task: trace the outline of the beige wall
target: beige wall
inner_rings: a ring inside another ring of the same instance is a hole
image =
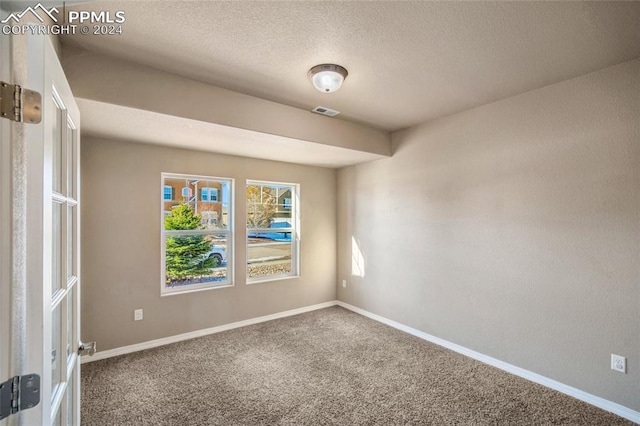
[[[640,59],[442,119],[394,134],[394,157],[344,169],[338,172],[338,278],[348,280],[347,288],[339,287],[338,295],[341,300],[431,334],[640,411]],[[351,276],[352,236],[359,244],[365,263],[364,277]],[[627,356],[628,375],[610,370],[610,353]]]
[[[85,138],[82,142],[82,340],[97,341],[101,351],[324,302],[335,300],[336,254],[336,174],[335,170],[130,143]],[[160,263],[161,172],[193,174],[235,178],[236,192],[235,209],[236,225],[236,273],[235,287],[160,297],[161,270]],[[243,194],[246,179],[281,181],[301,184],[301,278],[245,286],[244,216],[245,208]],[[133,322],[133,309],[144,308],[144,320]],[[124,193],[120,190],[124,185],[129,189]]]

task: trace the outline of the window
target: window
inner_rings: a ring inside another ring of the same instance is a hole
[[[201,191],[201,201],[204,202],[217,202],[218,200],[218,189],[216,188],[202,188]]]
[[[233,242],[232,210],[233,202],[232,189],[233,179],[185,175],[162,174],[163,195],[162,206],[162,251],[161,255],[162,273],[161,295],[189,292],[212,288],[229,286],[233,284],[232,270]],[[166,197],[168,188],[181,188],[181,199],[168,201]],[[211,203],[211,194],[215,194],[216,203]],[[207,197],[196,198],[199,191]]]
[[[269,182],[247,181],[246,191],[247,213],[246,223],[247,229],[247,277],[248,283],[253,283],[289,277],[299,277],[299,185]]]
[[[173,193],[174,195],[174,191],[173,187],[165,185],[163,189],[163,200],[166,201],[172,201],[174,198]]]

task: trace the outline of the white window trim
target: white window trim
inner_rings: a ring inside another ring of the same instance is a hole
[[[255,180],[247,179],[245,186],[245,207],[246,205],[246,187],[250,185],[261,185],[266,186],[270,185],[291,187],[291,207],[289,211],[293,213],[291,219],[291,227],[283,228],[246,228],[245,247],[247,263],[245,266],[246,276],[246,284],[251,285],[296,278],[301,277],[300,256],[300,185],[295,183]],[[249,248],[248,239],[248,235],[254,233],[273,233],[275,229],[279,232],[291,232],[291,256],[292,272],[283,274],[275,274],[259,277],[249,277],[248,270]],[[247,211],[245,214],[245,228],[248,213]]]
[[[165,173],[161,173],[161,185],[163,188],[165,179],[209,180],[227,181],[229,186],[228,225],[228,229],[202,230],[172,230],[168,231],[164,229],[165,203],[164,197],[162,197],[160,211],[161,253],[160,252],[161,266],[160,277],[161,297],[225,288],[233,287],[235,282],[235,268],[234,245],[235,232],[234,225],[234,218],[235,214],[234,210],[235,204],[234,196],[235,192],[235,182],[234,178],[185,174]],[[187,235],[189,234],[222,234],[226,235],[227,247],[227,280],[222,282],[197,284],[194,284],[181,287],[169,288],[166,285],[166,237],[170,235]]]

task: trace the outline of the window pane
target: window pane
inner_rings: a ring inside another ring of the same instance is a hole
[[[74,347],[75,335],[74,331],[75,297],[75,293],[76,285],[70,289],[70,290],[67,296],[67,307],[66,318],[67,338],[66,347],[67,363],[71,356],[74,352]]]
[[[247,228],[293,227],[291,222],[292,216],[291,201],[293,188],[290,186],[283,186],[281,185],[252,183],[247,186]]]
[[[62,205],[54,202],[52,210],[52,222],[53,227],[52,231],[52,294],[62,287],[62,277],[63,273],[62,256]]]
[[[229,230],[230,180],[222,179],[196,179],[174,178],[164,177],[164,185],[177,188],[180,195],[179,199],[171,201],[164,199],[163,206],[165,218],[164,230],[173,230],[204,229],[209,230],[222,229]],[[176,220],[171,216],[180,217],[180,220]],[[218,193],[222,193],[222,197],[218,197]]]
[[[63,142],[62,138],[63,130],[63,120],[64,112],[55,101],[52,101],[55,112],[55,120],[52,131],[53,131],[52,140],[53,141],[52,152],[53,157],[52,166],[53,191],[62,193],[62,175],[63,171],[62,158],[62,152]]]
[[[60,407],[58,412],[57,413],[52,426],[61,426],[62,424],[62,408],[64,407]]]
[[[191,234],[189,235],[171,235],[165,237],[165,266],[166,286],[172,288],[183,286],[206,284],[228,284],[227,263],[228,259],[227,248],[227,235]]]
[[[52,339],[51,355],[52,379],[52,392],[55,390],[56,386],[66,378],[66,372],[63,373],[64,368],[61,359],[66,357],[62,357],[62,335],[61,331],[62,321],[62,309],[63,303],[61,303],[53,310],[52,317],[52,331],[51,335]]]
[[[77,196],[75,175],[77,171],[75,161],[76,155],[76,146],[75,142],[77,135],[77,131],[72,127],[71,123],[67,122],[66,156],[67,172],[67,196],[75,199]]]
[[[74,369],[70,376],[67,384],[66,399],[66,422],[67,426],[74,426],[74,405],[75,379],[76,370]]]
[[[280,242],[265,238],[260,237],[256,238],[250,237],[248,240],[248,268],[247,272],[249,278],[258,278],[273,275],[288,275],[292,273],[292,242]]]
[[[67,206],[67,219],[66,258],[66,266],[67,270],[66,275],[67,281],[72,277],[77,275],[75,268],[75,249],[76,241],[75,234],[76,230],[75,225],[75,218],[76,206]]]

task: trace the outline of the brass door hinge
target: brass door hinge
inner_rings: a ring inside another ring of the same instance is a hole
[[[40,93],[27,89],[23,89],[22,86],[9,84],[5,82],[0,82],[0,116],[18,122],[23,122],[35,124],[41,122],[42,110],[42,98]]]

